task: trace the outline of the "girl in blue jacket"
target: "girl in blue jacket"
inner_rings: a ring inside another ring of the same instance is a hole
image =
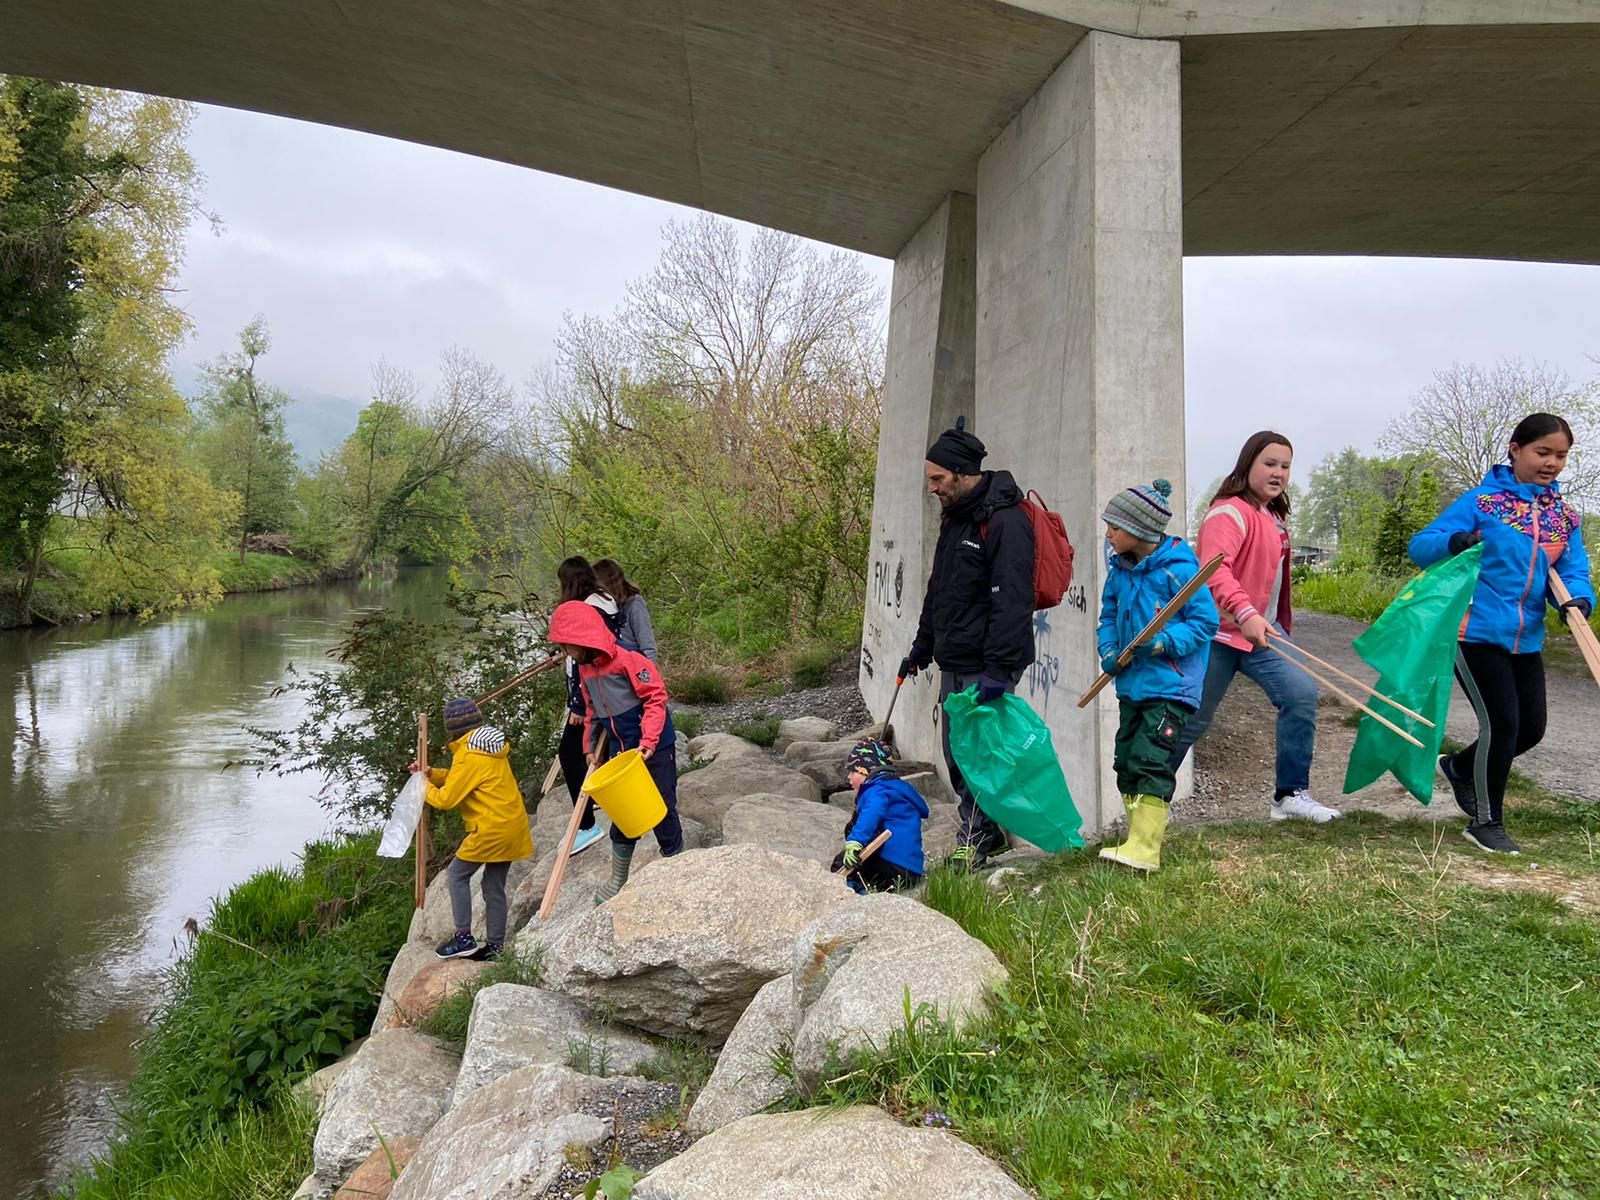
[[[856,744],[847,759],[845,772],[857,795],[843,850],[834,860],[832,869],[851,868],[847,881],[856,892],[904,890],[920,883],[925,867],[921,823],[930,814],[924,798],[892,770],[890,752],[881,741],[868,738]],[[866,845],[886,829],[892,834],[871,859],[862,860],[860,856]]]
[[[1151,485],[1128,488],[1113,497],[1104,511],[1108,564],[1097,634],[1097,648],[1104,672],[1115,675],[1121,713],[1114,753],[1114,766],[1128,821],[1128,837],[1120,846],[1103,848],[1099,857],[1144,871],[1158,870],[1169,804],[1175,788],[1174,752],[1187,720],[1198,708],[1212,640],[1218,631],[1219,615],[1210,591],[1202,587],[1162,627],[1156,636],[1136,649],[1130,665],[1120,670],[1117,661],[1122,651],[1200,570],[1195,554],[1182,538],[1168,537],[1170,482],[1159,478]]]
[[[1542,650],[1546,604],[1556,605],[1547,581],[1552,567],[1573,597],[1567,604],[1589,618],[1595,601],[1579,513],[1560,497],[1557,477],[1565,466],[1574,440],[1568,423],[1558,416],[1537,412],[1525,418],[1510,435],[1509,463],[1493,466],[1480,486],[1464,494],[1409,542],[1410,557],[1423,568],[1482,544],[1481,571],[1458,647],[1456,675],[1480,722],[1478,739],[1456,755],[1440,757],[1439,766],[1469,822],[1464,837],[1486,851],[1515,854],[1521,850],[1503,827],[1504,791],[1514,758],[1540,743],[1546,729],[1546,692]]]

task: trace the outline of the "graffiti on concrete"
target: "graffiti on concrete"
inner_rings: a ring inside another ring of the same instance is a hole
[[[1027,670],[1028,693],[1030,700],[1036,700],[1040,709],[1046,709],[1052,692],[1060,682],[1061,668],[1060,655],[1053,653],[1053,631],[1048,610],[1034,613],[1035,658]]]
[[[903,560],[898,561],[891,567],[888,561],[879,559],[872,564],[872,595],[874,603],[893,610],[897,617],[902,614],[904,598],[904,571]]]

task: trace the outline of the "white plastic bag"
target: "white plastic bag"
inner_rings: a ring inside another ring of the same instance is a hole
[[[378,857],[393,858],[403,858],[410,848],[424,803],[425,776],[419,772],[411,776],[393,804],[391,817],[384,828],[377,852]]]

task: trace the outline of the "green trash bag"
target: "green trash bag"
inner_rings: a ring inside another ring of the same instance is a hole
[[[1352,643],[1360,658],[1380,674],[1376,690],[1429,719],[1432,729],[1376,698],[1367,704],[1423,743],[1422,749],[1412,745],[1372,718],[1363,714],[1347,769],[1343,792],[1350,793],[1371,783],[1388,770],[1422,804],[1429,804],[1449,706],[1460,629],[1478,581],[1482,551],[1480,545],[1436,564],[1412,579],[1376,622]]]
[[[1008,831],[1052,853],[1084,844],[1079,832],[1082,823],[1069,791],[1046,724],[1021,697],[1008,693],[989,705],[977,703],[975,687],[950,695],[944,702],[944,718],[949,724],[949,742],[954,759],[981,810]]]

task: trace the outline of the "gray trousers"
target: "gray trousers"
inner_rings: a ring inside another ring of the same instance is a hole
[[[958,842],[963,845],[978,845],[987,850],[1001,844],[1006,837],[1002,828],[982,811],[975,801],[951,753],[948,718],[943,709],[943,701],[952,694],[963,691],[979,682],[980,673],[959,674],[941,668],[940,713],[941,744],[952,787],[958,798],[959,827]],[[1014,692],[1022,674],[1020,670],[1008,680],[1008,691]]]
[[[455,929],[471,933],[471,879],[481,866],[483,871],[482,884],[486,913],[486,941],[500,945],[505,941],[508,907],[506,885],[510,862],[477,863],[454,857],[447,868],[447,882]]]

